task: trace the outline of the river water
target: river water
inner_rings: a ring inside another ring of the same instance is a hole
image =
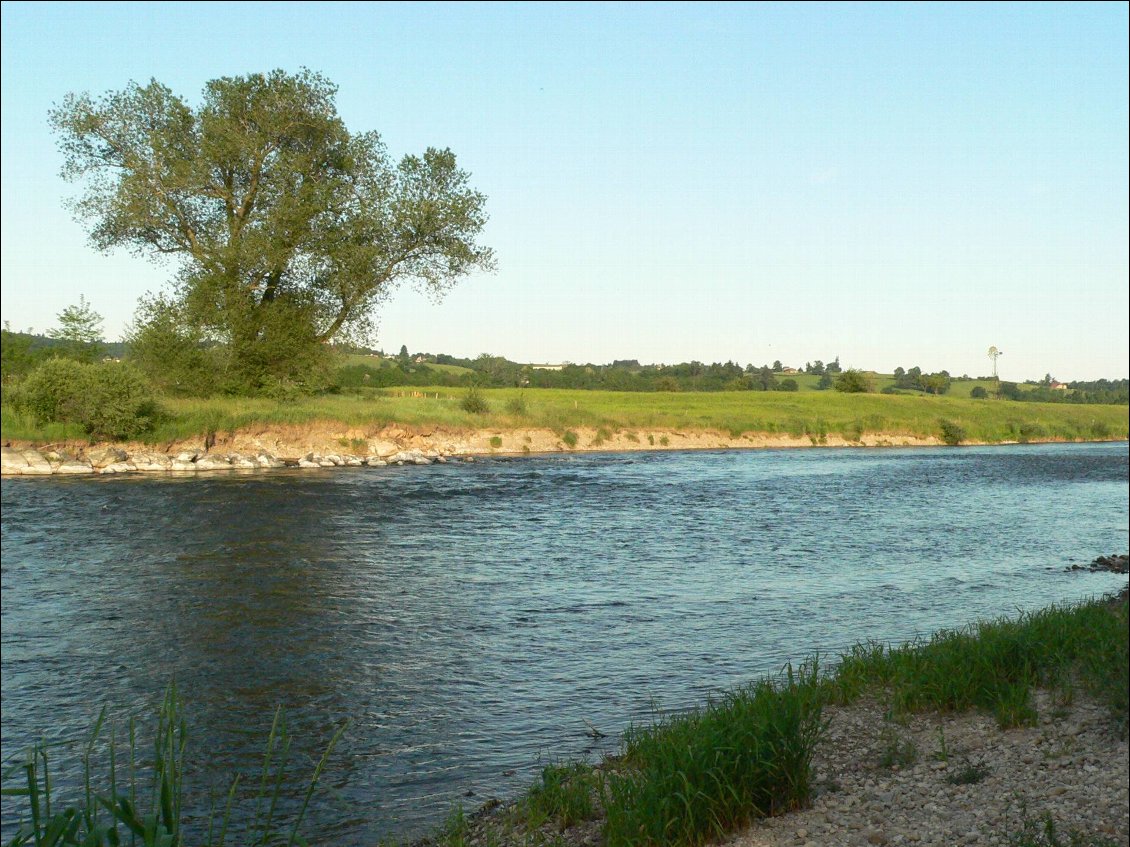
[[[115,719],[146,712],[174,676],[186,702],[195,786],[220,786],[231,769],[249,769],[260,754],[275,705],[283,703],[298,752],[313,757],[344,718],[352,722],[328,769],[305,833],[350,844],[419,835],[459,800],[469,808],[527,785],[541,763],[608,750],[628,723],[682,708],[819,651],[829,655],[861,639],[902,640],[974,620],[1117,590],[1126,577],[1064,571],[1066,566],[1128,548],[1128,449],[1120,443],[943,449],[861,449],[582,455],[401,468],[266,472],[180,477],[2,480],[2,742],[6,761],[37,737],[81,739],[105,703]],[[10,833],[14,807],[4,798],[5,831]],[[594,742],[591,726],[609,736]]]

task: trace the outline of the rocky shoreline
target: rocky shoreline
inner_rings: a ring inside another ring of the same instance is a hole
[[[320,422],[312,425],[253,428],[155,446],[144,444],[91,444],[77,441],[50,445],[4,442],[0,472],[5,476],[41,476],[139,473],[184,473],[291,468],[376,467],[391,465],[424,465],[489,455],[506,456],[565,453],[661,451],[666,450],[775,449],[822,447],[907,447],[942,446],[937,438],[891,433],[863,433],[856,441],[832,434],[819,438],[760,433],[733,434],[708,430],[682,431],[661,429],[621,431],[581,428],[559,432],[541,428],[456,431],[391,424],[373,428]]]
[[[296,459],[283,459],[264,451],[253,453],[214,453],[203,450],[185,450],[170,454],[153,451],[138,451],[130,453],[115,447],[105,447],[84,451],[21,449],[5,446],[0,449],[1,472],[6,476],[29,476],[115,474],[144,472],[173,473],[192,473],[208,471],[257,470],[286,468],[379,467],[391,465],[425,465],[448,462],[448,457],[442,454],[410,450],[377,455],[358,456],[346,453],[318,453],[311,451]],[[463,461],[474,461],[474,456],[464,456]]]

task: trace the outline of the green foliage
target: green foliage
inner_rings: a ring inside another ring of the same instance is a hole
[[[277,71],[216,79],[206,83],[202,103],[194,108],[157,81],[104,95],[68,94],[48,116],[64,157],[64,177],[84,183],[85,193],[72,205],[77,218],[88,225],[93,243],[102,250],[125,247],[153,255],[173,255],[183,262],[174,301],[185,321],[177,348],[196,343],[197,336],[226,350],[221,389],[281,395],[308,387],[310,360],[318,360],[322,343],[336,337],[368,333],[373,309],[402,281],[415,281],[440,294],[471,271],[493,267],[492,251],[475,243],[486,222],[485,197],[472,189],[450,150],[431,148],[393,163],[377,133],[350,133],[335,110],[336,86],[307,69],[295,74]]]
[[[542,769],[538,780],[519,803],[518,810],[521,820],[528,830],[537,830],[548,822],[553,822],[558,830],[562,832],[575,824],[593,818],[595,814],[595,799],[600,787],[599,779],[591,767],[579,762],[550,765]]]
[[[525,416],[529,414],[529,410],[524,392],[508,400],[505,407],[508,413],[517,416]]]
[[[219,390],[224,369],[225,349],[209,343],[203,332],[189,323],[183,307],[164,297],[144,297],[139,303],[133,325],[127,330],[126,337],[130,359],[161,392],[175,396],[207,396]]]
[[[840,701],[850,701],[872,685],[888,690],[895,713],[928,710],[961,711],[976,707],[994,714],[1003,727],[1031,724],[1037,718],[1029,696],[1033,686],[1056,684],[1077,674],[1085,687],[1106,704],[1124,733],[1127,726],[1127,692],[1130,670],[1127,660],[1128,620],[1126,600],[1114,606],[1101,601],[1071,606],[1055,606],[1011,620],[1005,619],[981,623],[960,631],[942,631],[928,640],[895,647],[873,644],[858,645],[843,657],[831,687]]]
[[[459,404],[467,389],[420,385],[418,391],[355,390],[356,394],[304,397],[284,404],[265,397],[215,397],[204,399],[163,395],[160,403],[168,413],[144,439],[151,443],[165,443],[202,434],[206,416],[215,412],[224,420],[225,429],[306,424],[316,421],[334,421],[350,426],[382,426],[386,423],[457,430],[473,427],[533,427],[560,433],[581,428],[618,430],[651,433],[656,445],[662,432],[692,432],[706,430],[752,434],[788,433],[820,443],[828,434],[845,432],[861,425],[870,433],[938,438],[940,416],[956,422],[966,431],[969,440],[990,443],[1018,440],[1020,427],[1039,422],[1049,438],[1067,441],[1099,437],[1127,438],[1126,407],[1092,405],[984,402],[955,397],[904,396],[807,391],[795,394],[775,391],[647,393],[548,389],[477,389],[490,408],[503,412],[509,401],[523,394],[529,412],[519,422],[509,415],[469,414]],[[5,388],[2,423],[4,438],[48,442],[64,437],[81,437],[81,430],[67,436],[18,412],[11,403],[19,388]]]
[[[798,391],[799,387],[797,380],[790,378],[785,378],[778,383],[776,390],[788,392],[794,392]]]
[[[956,446],[962,443],[966,437],[966,431],[958,424],[948,419],[940,419],[939,424],[942,439],[944,443],[950,446]]]
[[[12,395],[15,406],[21,411],[30,415],[37,424],[76,421],[80,418],[80,406],[83,401],[88,379],[89,366],[71,359],[55,358],[43,362],[31,372]]]
[[[480,391],[477,387],[471,386],[459,404],[463,410],[469,413],[477,415],[482,415],[490,412],[490,407]]]
[[[869,393],[874,391],[874,384],[871,376],[859,370],[851,369],[840,373],[835,378],[833,385],[834,389],[842,393]]]
[[[823,729],[820,690],[816,665],[806,665],[779,683],[767,680],[732,693],[698,711],[672,717],[644,730],[630,730],[624,739],[623,766],[607,774],[602,797],[605,814],[604,839],[609,847],[632,845],[702,845],[762,817],[779,814],[804,806],[810,796],[811,756]]]
[[[879,759],[879,766],[889,769],[896,767],[907,768],[918,761],[918,751],[917,747],[912,739],[906,738],[892,728],[888,727],[884,731],[882,741],[882,748]]]
[[[985,399],[989,396],[987,390],[982,386],[978,385],[973,387],[970,392],[970,397],[973,399]]]
[[[1039,818],[1025,817],[1020,831],[1010,834],[1008,838],[1008,847],[1119,847],[1116,840],[1101,835],[1088,835],[1078,830],[1070,830],[1065,836],[1061,834],[1052,815],[1049,811]]]
[[[123,440],[137,438],[151,430],[162,413],[151,390],[140,373],[129,365],[111,362],[87,364],[68,359],[49,359],[41,364],[25,378],[15,395],[16,407],[29,414],[37,423],[79,423],[86,433],[94,437]]]
[[[174,685],[169,687],[157,710],[151,759],[140,756],[134,718],[129,720],[126,751],[119,753],[116,729],[106,726],[106,711],[104,707],[84,747],[82,759],[83,788],[79,799],[59,798],[48,769],[52,744],[38,740],[22,759],[3,773],[3,795],[22,800],[21,819],[9,847],[56,845],[63,847],[113,847],[127,843],[155,847],[179,847],[186,843],[200,843],[209,847],[222,847],[233,824],[254,845],[299,843],[299,832],[315,788],[329,757],[346,729],[345,724],[334,734],[308,782],[299,811],[291,822],[289,837],[281,831],[277,813],[279,800],[288,783],[291,744],[282,709],[276,711],[266,747],[259,783],[248,804],[236,802],[241,778],[233,777],[221,812],[213,805],[208,817],[206,837],[202,840],[185,838],[183,805],[188,737],[182,704]],[[253,819],[232,821],[233,811],[255,805]]]
[[[489,440],[490,446],[494,449],[498,449],[502,447],[503,442],[501,436],[492,436]]]
[[[6,385],[14,379],[24,375],[34,366],[38,358],[32,351],[31,338],[28,334],[14,333],[6,325],[0,332],[0,380]]]
[[[574,448],[577,446],[579,439],[577,433],[571,430],[566,430],[561,437],[562,442],[570,449]]]
[[[980,783],[991,773],[991,768],[985,763],[983,759],[979,759],[975,762],[967,758],[960,763],[958,767],[946,776],[946,781],[953,785],[970,785]]]
[[[61,354],[80,361],[93,362],[101,355],[103,337],[102,318],[81,295],[79,304],[66,307],[58,316],[59,327],[48,331],[49,336],[61,342]]]

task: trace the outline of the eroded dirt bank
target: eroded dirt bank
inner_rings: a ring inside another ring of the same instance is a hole
[[[896,433],[863,433],[857,441],[835,434],[818,437],[749,432],[738,436],[716,430],[626,429],[615,431],[580,427],[562,432],[541,428],[454,430],[393,424],[367,427],[325,422],[312,424],[257,426],[160,444],[93,444],[77,441],[50,444],[4,441],[2,470],[5,475],[34,475],[166,471],[221,470],[225,468],[318,467],[404,463],[424,464],[473,456],[636,451],[830,447],[903,447],[942,446],[941,439]]]

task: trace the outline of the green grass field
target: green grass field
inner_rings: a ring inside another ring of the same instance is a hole
[[[448,388],[394,388],[360,394],[317,396],[284,403],[255,398],[165,399],[166,417],[145,440],[157,444],[254,426],[293,425],[330,422],[375,429],[388,424],[459,430],[482,429],[546,428],[559,432],[579,427],[604,428],[614,432],[641,430],[716,430],[735,436],[758,433],[812,438],[835,435],[855,441],[867,433],[940,438],[944,419],[960,429],[966,442],[1126,439],[1129,430],[1126,406],[1047,404],[998,400],[973,400],[953,396],[845,394],[830,391],[782,392],[641,393],[550,389],[481,389],[489,410],[473,415],[460,406],[467,390]],[[0,421],[3,439],[47,443],[84,438],[79,426],[39,425],[4,404]]]

